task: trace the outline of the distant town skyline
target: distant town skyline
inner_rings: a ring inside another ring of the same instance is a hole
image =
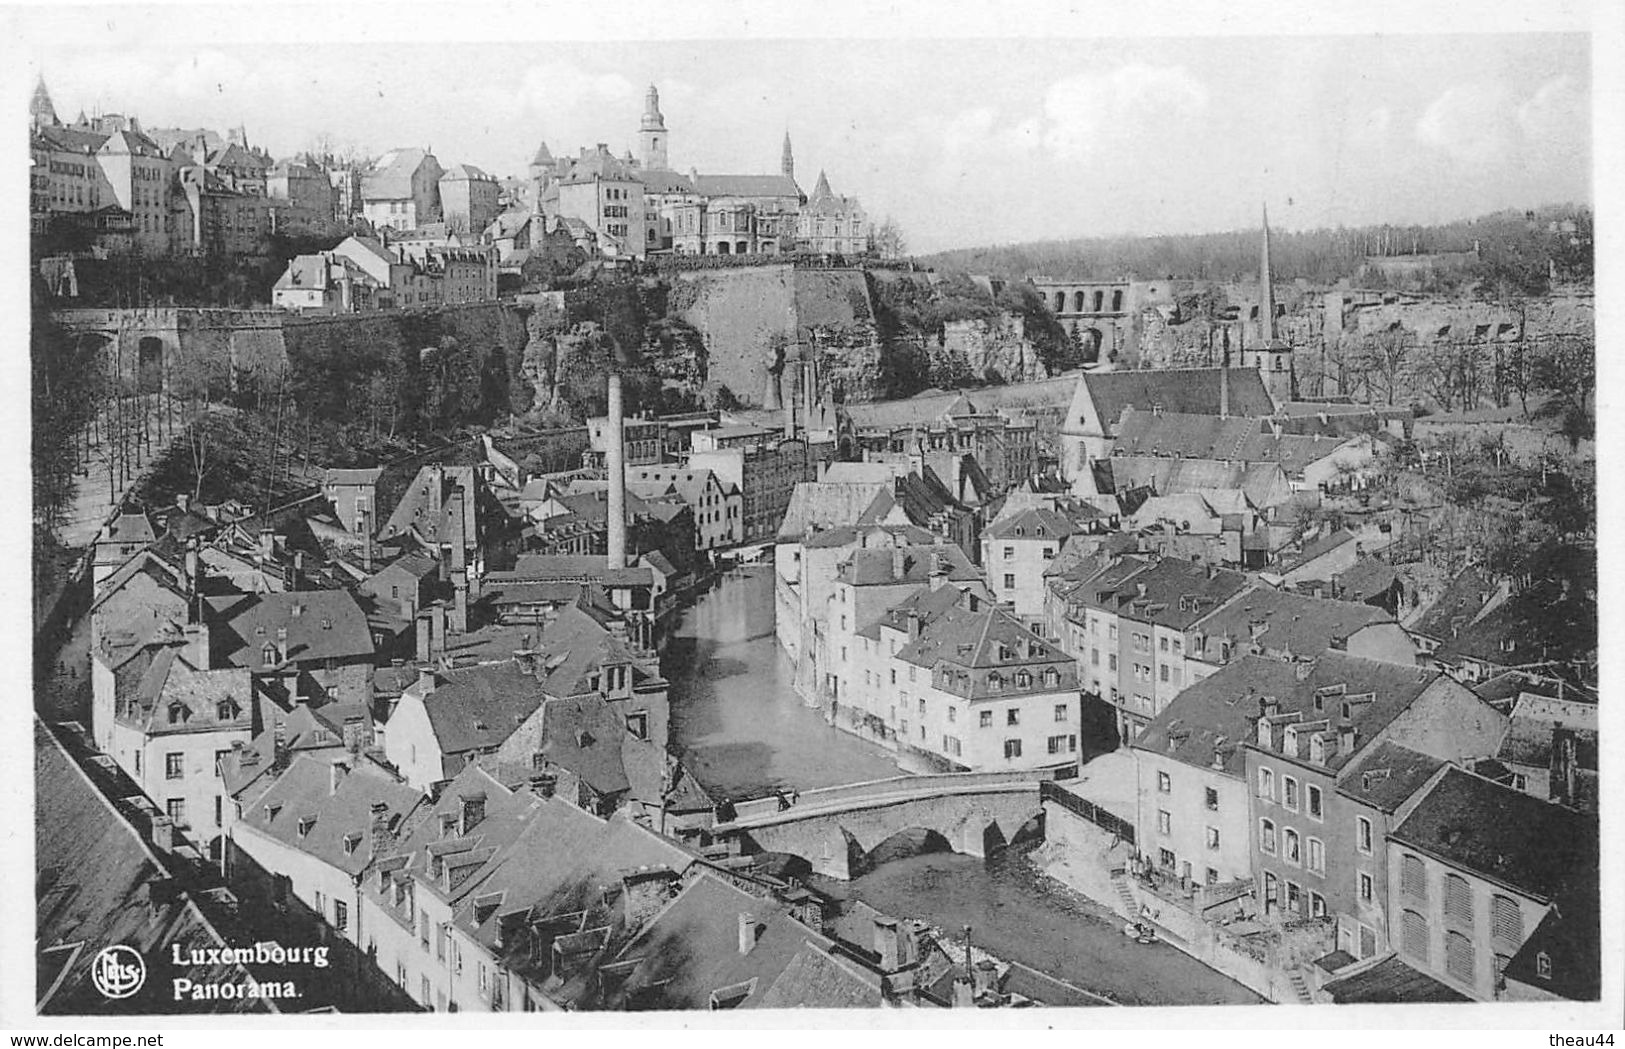
[[[249,139],[281,157],[327,141],[377,154],[402,145],[430,146],[444,163],[473,163],[499,176],[522,175],[541,140],[557,155],[603,142],[618,154],[633,150],[646,86],[659,86],[674,169],[718,173],[776,173],[782,136],[789,131],[804,192],[824,169],[835,192],[858,196],[875,222],[894,216],[914,252],[1063,237],[1207,232],[1253,226],[1264,202],[1277,228],[1448,221],[1502,209],[1592,200],[1590,38],[1583,34],[1023,40],[753,40],[415,44],[187,44],[159,49],[124,29],[71,46],[53,42],[30,53],[65,121],[82,110],[134,114],[147,126],[246,127]]]

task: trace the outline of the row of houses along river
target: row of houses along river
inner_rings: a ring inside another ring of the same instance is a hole
[[[712,795],[736,800],[898,776],[901,772],[888,752],[827,724],[819,710],[804,705],[792,687],[792,663],[775,642],[772,568],[750,567],[725,575],[680,615],[664,657],[664,673],[671,683],[671,739],[687,766]],[[1022,963],[1125,1004],[1205,1004],[1259,1002],[1250,991],[1165,944],[1140,945],[1122,935],[1120,918],[1044,875],[1029,861],[1027,850],[1016,846],[986,861],[952,853],[902,853],[851,882],[820,880],[818,887],[840,898],[857,898],[884,912],[921,920],[939,929],[956,930],[970,924],[977,944],[997,956]]]

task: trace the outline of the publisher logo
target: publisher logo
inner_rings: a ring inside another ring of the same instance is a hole
[[[110,999],[124,999],[133,995],[143,986],[146,976],[146,967],[143,957],[128,945],[114,945],[101,950],[92,962],[92,982],[100,993]]]

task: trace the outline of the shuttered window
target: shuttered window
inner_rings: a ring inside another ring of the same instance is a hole
[[[1416,912],[1408,910],[1403,913],[1402,924],[1403,949],[1406,955],[1423,963],[1428,962],[1428,928],[1426,920]]]
[[[1401,860],[1401,889],[1407,895],[1423,901],[1427,898],[1426,883],[1426,871],[1422,860],[1415,855],[1405,854]]]
[[[1472,985],[1475,981],[1475,961],[1472,941],[1464,935],[1452,931],[1447,933],[1445,938],[1446,970],[1449,976],[1465,984]]]
[[[1444,879],[1444,912],[1446,920],[1460,927],[1471,928],[1473,921],[1471,888],[1466,879],[1454,874],[1447,874]]]
[[[1523,922],[1520,908],[1516,901],[1503,895],[1494,895],[1491,901],[1491,934],[1497,941],[1521,947],[1523,940]]]

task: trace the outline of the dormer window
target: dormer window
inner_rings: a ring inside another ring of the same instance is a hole
[[[217,720],[224,722],[232,720],[235,716],[235,708],[230,700],[222,701],[217,704]]]
[[[306,837],[316,824],[316,816],[306,816],[300,817],[297,827],[297,831],[298,835],[301,839]]]
[[[1552,964],[1550,955],[1544,951],[1540,951],[1536,957],[1536,966],[1537,976],[1544,980],[1550,980],[1552,976]]]
[[[1024,670],[1017,673],[1015,681],[1018,688],[1025,689],[1030,688],[1032,681],[1031,674]]]
[[[990,691],[998,692],[1003,690],[1004,682],[1002,676],[996,672],[993,672],[988,675],[987,682]]]
[[[279,804],[267,804],[264,811],[267,822],[273,822],[283,807]]]
[[[186,707],[179,703],[173,703],[168,706],[167,715],[169,724],[176,724],[180,722],[184,719]]]
[[[359,845],[361,838],[361,834],[353,832],[344,836],[342,844],[344,855],[353,855]]]

